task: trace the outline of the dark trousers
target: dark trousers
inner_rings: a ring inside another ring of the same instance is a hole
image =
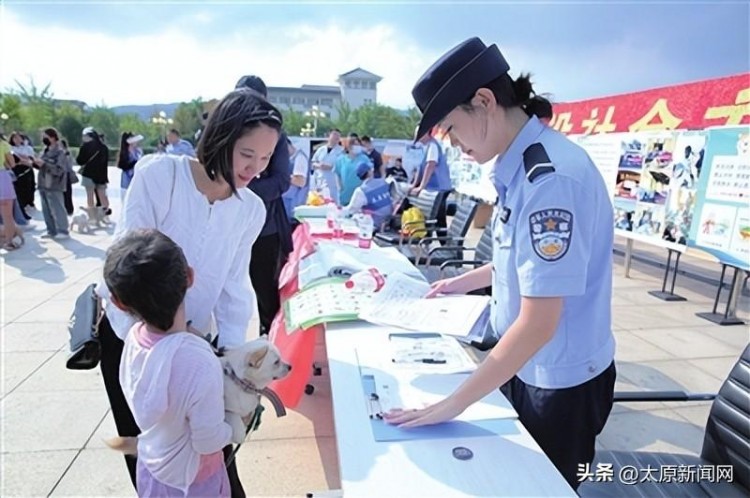
[[[272,322],[280,307],[280,299],[278,285],[282,260],[282,256],[278,234],[272,234],[257,238],[252,248],[250,268],[250,278],[257,297],[260,326],[261,334],[268,333]]]
[[[66,211],[69,216],[73,215],[75,210],[73,203],[72,194],[72,190],[73,190],[71,182],[68,176],[66,192],[65,190],[64,194],[64,202]]]
[[[101,349],[101,358],[100,365],[103,379],[118,434],[123,437],[134,437],[141,433],[137,425],[126,401],[119,380],[119,371],[124,342],[118,338],[112,329],[108,320],[105,315],[99,326],[99,334]],[[232,498],[245,498],[245,494],[237,472],[236,463],[232,462],[227,468]],[[136,456],[126,455],[125,459],[129,474],[134,487],[136,487]],[[224,448],[225,458],[231,451],[231,445]]]
[[[437,224],[438,228],[447,229],[447,201],[448,195],[445,195],[442,200],[438,208],[436,216]]]
[[[614,361],[606,370],[596,377],[578,386],[562,389],[545,389],[527,385],[516,376],[501,388],[504,395],[509,399],[519,415],[519,419],[555,466],[574,490],[579,487],[578,470],[580,464],[589,464],[593,461],[595,453],[595,439],[604,427],[612,407],[616,371]]]
[[[17,177],[17,179],[14,185],[19,205],[23,209],[34,204],[34,198],[36,187],[35,175],[33,169],[30,167],[22,165],[16,165],[13,170]]]

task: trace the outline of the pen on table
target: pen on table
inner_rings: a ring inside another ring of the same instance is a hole
[[[423,359],[405,360],[397,361],[396,359],[392,359],[392,363],[414,363],[435,364],[446,364],[447,361],[443,359],[425,358],[421,358]]]

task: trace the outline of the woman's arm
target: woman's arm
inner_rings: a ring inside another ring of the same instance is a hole
[[[249,217],[243,234],[232,261],[229,273],[214,309],[214,314],[218,331],[218,347],[238,346],[246,342],[247,329],[253,312],[255,296],[250,282],[249,271],[252,247],[260,232],[266,218],[265,208],[259,197],[252,194],[244,202],[254,202],[254,206]]]
[[[36,163],[40,169],[43,168],[47,169],[52,176],[62,176],[65,172],[65,152],[60,148],[54,148],[56,149],[51,149],[45,152],[40,160]]]

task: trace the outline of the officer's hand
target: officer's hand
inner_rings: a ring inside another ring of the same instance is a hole
[[[431,284],[430,289],[424,298],[431,298],[436,296],[439,294],[453,294],[462,293],[462,290],[459,285],[456,278],[449,278],[436,281]]]
[[[458,404],[452,396],[449,397],[437,403],[422,409],[415,409],[409,410],[395,409],[383,415],[384,419],[387,423],[403,428],[416,427],[426,425],[431,425],[449,421],[462,413],[466,407]]]
[[[418,197],[422,190],[422,188],[420,187],[412,187],[410,190],[409,194]]]

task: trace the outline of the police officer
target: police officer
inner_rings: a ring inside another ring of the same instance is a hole
[[[615,344],[611,328],[613,213],[604,181],[585,151],[561,134],[541,123],[534,113],[545,100],[535,95],[527,75],[511,79],[508,64],[495,44],[487,47],[479,38],[469,39],[447,53],[420,78],[412,93],[423,115],[420,125],[420,136],[436,124],[449,133],[451,141],[481,164],[497,156],[492,178],[499,198],[493,217],[493,263],[451,279],[434,282],[429,295],[461,293],[492,285],[492,323],[499,340],[483,362],[459,389],[438,403],[420,410],[394,410],[386,415],[386,420],[400,426],[411,427],[448,421],[501,385],[524,425],[570,485],[577,489],[577,466],[593,461],[596,435],[602,430],[612,407],[615,376],[614,356]]]

